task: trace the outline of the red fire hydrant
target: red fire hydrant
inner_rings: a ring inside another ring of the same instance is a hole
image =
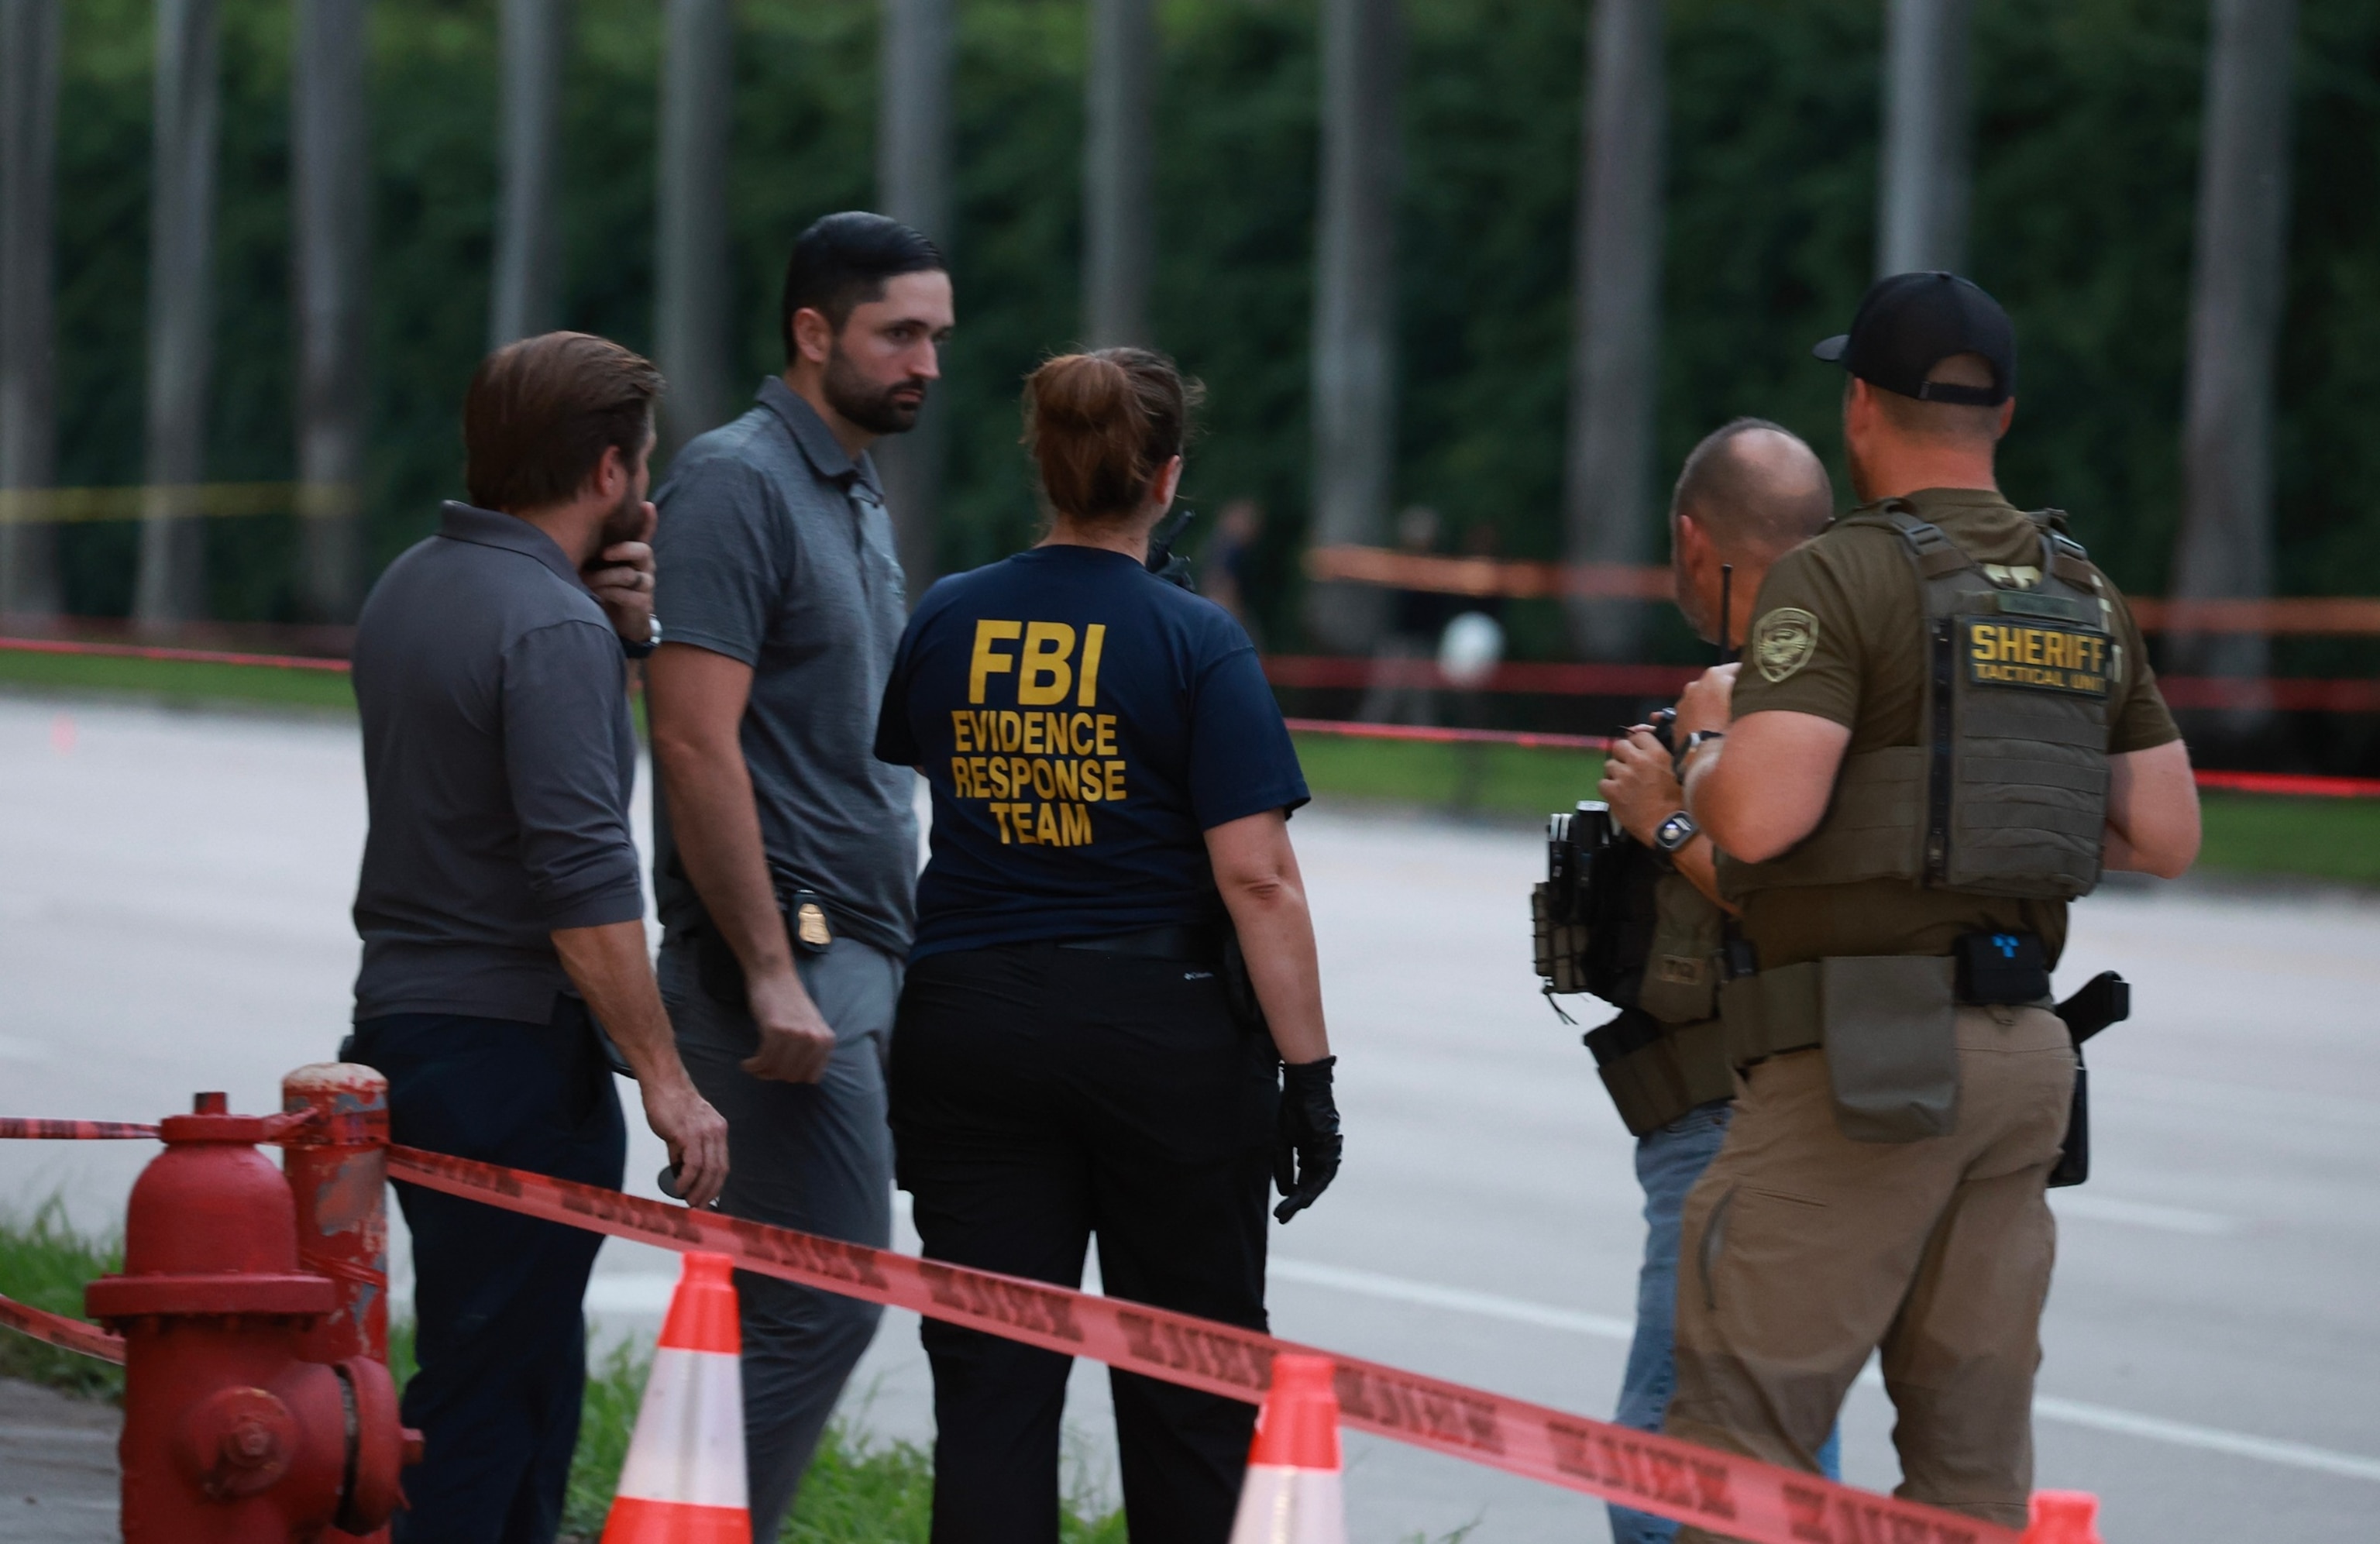
[[[307,1117],[229,1115],[223,1093],[200,1094],[193,1113],[162,1122],[164,1150],[134,1185],[128,1214],[125,1272],[90,1284],[85,1311],[123,1333],[127,1341],[122,1526],[127,1544],[284,1544],[318,1538],[327,1526],[366,1535],[384,1523],[399,1501],[398,1472],[419,1441],[400,1428],[393,1383],[383,1364],[360,1356],[332,1362],[307,1359],[309,1339],[337,1304],[333,1282],[298,1267],[295,1203],[281,1171],[255,1148]]]

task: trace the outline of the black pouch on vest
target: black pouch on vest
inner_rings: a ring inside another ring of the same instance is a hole
[[[1720,1055],[1724,1027],[1717,1019],[1680,1027],[1668,1027],[1639,1009],[1626,1009],[1614,1020],[1585,1033],[1582,1039],[1596,1060],[1598,1074],[1631,1135],[1640,1137],[1682,1118],[1702,1105],[1732,1097],[1733,1082]]]
[[[1972,1004],[2027,1005],[2040,1003],[2050,994],[2050,979],[2042,939],[2032,932],[1991,931],[1964,934],[1956,941],[1957,1001]]]
[[[1909,1142],[1946,1135],[1954,1128],[1959,1076],[1952,961],[1945,956],[1828,957],[1818,962],[1825,1049],[1839,1128],[1848,1139],[1877,1143]]]

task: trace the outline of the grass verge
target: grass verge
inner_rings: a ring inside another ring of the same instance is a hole
[[[912,1443],[874,1439],[857,1422],[838,1421],[830,1427],[807,1474],[797,1506],[780,1534],[781,1544],[927,1544],[931,1515],[932,1471],[930,1453]],[[591,1356],[579,1433],[565,1491],[564,1538],[599,1538],[625,1460],[651,1360],[650,1344],[622,1341]],[[84,1286],[102,1273],[122,1269],[121,1242],[82,1234],[73,1227],[55,1197],[27,1216],[0,1215],[0,1294],[47,1310],[80,1317]],[[118,1367],[0,1329],[0,1374],[36,1382],[81,1397],[118,1401],[124,1374]],[[1062,1544],[1125,1544],[1122,1513],[1106,1502],[1084,1463],[1070,1463],[1061,1528]],[[401,1319],[391,1325],[390,1364],[401,1390],[416,1370],[414,1325]]]
[[[29,1215],[0,1215],[0,1294],[47,1311],[81,1318],[84,1286],[101,1274],[122,1269],[121,1240],[81,1235],[67,1222],[61,1200],[54,1197]],[[120,1367],[0,1329],[0,1374],[53,1387],[74,1395],[114,1402],[120,1399],[124,1374]]]
[[[194,705],[225,703],[353,711],[355,699],[345,672],[92,655],[73,655],[0,650],[0,685],[46,691],[126,694]]]
[[[1602,759],[1590,753],[1529,749],[1508,746],[1459,746],[1303,735],[1294,737],[1309,785],[1317,795],[1505,816],[1539,817],[1594,796]],[[2212,872],[2296,877],[2380,888],[2380,800],[2255,795],[2209,791],[2201,795],[2205,836],[2198,868]]]

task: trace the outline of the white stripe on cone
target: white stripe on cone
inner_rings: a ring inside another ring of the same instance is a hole
[[[660,1502],[744,1509],[748,1505],[739,1359],[736,1356],[662,1347],[656,1354],[617,1491],[618,1497]]]
[[[1338,1470],[1317,1470],[1253,1464],[1246,1470],[1230,1544],[1346,1544],[1342,1475]]]

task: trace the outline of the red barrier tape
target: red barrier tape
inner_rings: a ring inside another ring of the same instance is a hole
[[[127,1358],[123,1338],[85,1321],[63,1316],[0,1296],[0,1325],[56,1346],[121,1366]]]
[[[0,1118],[0,1139],[85,1140],[156,1139],[160,1128],[152,1125],[68,1119]]]
[[[1544,733],[1460,729],[1286,717],[1284,723],[1292,732],[1330,735],[1350,737],[1435,743],[1477,743],[1512,745],[1523,748],[1593,751],[1608,751],[1611,743],[1609,737]]]
[[[2200,787],[2248,793],[2350,798],[2380,797],[2380,779],[2200,770],[2194,775]]]
[[[109,657],[349,673],[349,661],[340,659],[134,645],[123,645],[73,641],[0,638],[0,650],[53,654]]]
[[[1764,1544],[2021,1544],[2016,1531],[1746,1458],[1286,1342],[1249,1330],[1035,1282],[927,1260],[406,1147],[390,1147],[390,1177],[541,1219],[673,1249],[724,1251],[747,1270],[885,1305],[1213,1393],[1258,1403],[1269,1383],[1272,1356],[1284,1352],[1330,1356],[1344,1426]]]

